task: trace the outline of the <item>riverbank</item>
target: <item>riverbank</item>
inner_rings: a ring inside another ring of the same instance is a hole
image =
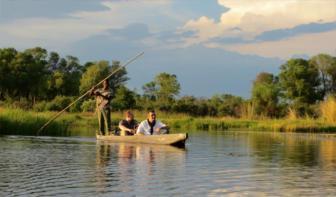
[[[264,119],[254,120],[231,118],[207,117],[191,117],[184,114],[177,114],[158,112],[158,118],[169,125],[173,131],[195,131],[199,130],[206,131],[245,130],[262,131],[289,132],[336,132],[336,123],[329,122],[318,119],[304,118],[306,119]],[[36,135],[39,128],[53,116],[57,112],[40,112],[26,111],[19,109],[0,108],[0,135],[10,134],[17,135]],[[79,135],[92,136],[97,126],[96,114],[92,113],[64,113],[63,115],[51,123],[40,135],[64,136],[77,134]],[[123,117],[123,112],[115,112],[111,114],[114,127],[116,127],[118,123]],[[144,119],[146,115],[145,112],[140,112],[135,112],[136,119],[140,121]]]

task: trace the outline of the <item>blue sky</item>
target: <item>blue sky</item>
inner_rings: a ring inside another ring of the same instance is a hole
[[[177,75],[182,87],[180,96],[191,95],[208,97],[216,94],[229,93],[249,98],[252,81],[259,72],[278,72],[278,67],[290,57],[308,57],[321,53],[336,55],[336,0],[330,0],[221,0],[65,0],[0,0],[0,47],[14,47],[20,50],[37,46],[43,47],[50,51],[56,51],[64,55],[70,54],[79,57],[82,62],[101,60],[117,60],[124,61],[144,50],[145,56],[127,68],[131,79],[127,84],[129,88],[140,90],[142,85],[150,81],[160,72],[168,72]]]

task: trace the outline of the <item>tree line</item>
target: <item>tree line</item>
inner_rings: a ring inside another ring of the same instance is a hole
[[[264,73],[259,73],[253,83],[251,102],[253,105],[255,110],[255,114],[270,117],[280,117],[285,115],[289,110],[293,110],[300,116],[308,115],[311,116],[318,116],[318,109],[319,103],[328,97],[333,97],[336,93],[336,57],[325,54],[319,54],[307,60],[299,58],[291,59],[284,64],[280,66],[280,71],[278,75],[262,72]]]
[[[251,98],[247,99],[229,94],[218,94],[208,98],[200,98],[192,96],[179,97],[181,87],[176,75],[167,73],[160,73],[151,81],[142,86],[142,93],[129,89],[125,85],[129,78],[125,68],[119,70],[110,80],[110,86],[113,93],[113,98],[111,104],[113,110],[117,111],[129,109],[145,110],[151,108],[169,112],[185,113],[194,116],[220,116],[243,117],[257,116],[270,117],[282,117],[286,115],[289,109],[297,111],[301,115],[317,115],[316,105],[329,95],[335,95],[336,89],[336,58],[326,54],[319,54],[307,60],[298,58],[288,60],[285,64],[280,66],[280,71],[278,75],[264,72],[257,75],[253,83],[251,94]],[[56,52],[49,52],[39,46],[21,51],[11,48],[0,48],[0,101],[3,106],[18,107],[40,111],[53,110],[61,110],[79,95],[85,92],[107,75],[121,66],[119,61],[110,61],[102,60],[81,64],[78,58],[73,56],[62,57]],[[95,107],[93,98],[89,97],[70,108],[70,111],[93,111]]]

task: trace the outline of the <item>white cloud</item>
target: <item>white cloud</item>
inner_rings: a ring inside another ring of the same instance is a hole
[[[66,19],[53,19],[33,18],[35,19],[23,20],[19,20],[14,23],[5,24],[0,27],[0,35],[6,34],[8,38],[5,41],[10,42],[14,44],[24,45],[28,45],[33,44],[34,47],[37,44],[48,44],[52,46],[57,46],[65,44],[69,42],[84,38],[92,34],[100,31],[105,28],[101,24],[97,24],[85,23],[80,19],[75,19],[75,18],[64,20]],[[1,42],[4,42],[4,40],[1,39]],[[18,42],[19,39],[22,42]]]
[[[336,40],[335,42],[336,34],[336,30],[327,32],[319,33],[312,33],[308,34],[300,35],[282,40],[274,41],[261,42],[248,44],[236,44],[223,46],[215,43],[211,43],[206,46],[210,47],[221,48],[243,54],[254,54],[265,57],[279,57],[285,59],[291,58],[295,55],[300,55],[304,54],[312,56],[321,53],[327,53],[332,55],[336,55]]]
[[[13,20],[5,23],[2,23],[0,27],[0,46],[12,46],[22,48],[36,46],[36,45],[45,46],[56,48],[63,48],[74,42],[84,39],[90,36],[100,34],[109,29],[122,28],[132,23],[151,23],[153,32],[161,27],[167,26],[160,21],[159,18],[167,17],[171,20],[180,20],[166,9],[171,2],[170,0],[142,0],[140,1],[103,1],[102,4],[108,9],[97,11],[78,11],[70,14],[62,18],[29,18]]]
[[[91,36],[102,34],[107,30],[122,28],[132,23],[148,23],[152,36],[161,31],[176,31],[171,38],[150,37],[137,41],[147,47],[164,48],[170,48],[187,47],[194,44],[204,43],[206,46],[222,48],[243,53],[283,57],[290,56],[292,52],[310,53],[320,50],[331,50],[323,36],[327,36],[331,34],[310,34],[317,42],[313,45],[292,50],[294,46],[290,42],[295,42],[297,46],[307,46],[305,42],[309,42],[308,35],[275,42],[267,42],[251,44],[222,45],[209,41],[214,38],[236,37],[250,40],[260,33],[271,30],[285,28],[291,28],[301,24],[305,24],[313,22],[324,22],[336,21],[336,0],[218,0],[218,4],[229,9],[216,19],[205,16],[189,21],[188,9],[182,16],[173,11],[172,0],[140,0],[134,1],[124,0],[114,1],[110,0],[101,2],[107,9],[96,11],[79,11],[71,13],[62,18],[29,18],[10,21],[0,25],[0,47],[11,46],[21,48],[25,48],[39,45],[43,47],[58,49],[66,48],[76,42]],[[197,32],[189,36],[183,36],[185,32]],[[183,27],[175,29],[179,23],[185,23]]]
[[[190,44],[201,43],[216,37],[240,37],[246,39],[252,39],[257,35],[263,32],[278,29],[291,28],[301,24],[305,24],[315,22],[327,22],[336,21],[336,0],[270,0],[218,0],[219,5],[229,8],[228,12],[223,13],[217,23],[214,19],[203,16],[196,20],[191,20],[186,23],[182,29],[186,31],[192,30],[197,32],[198,34],[197,38],[190,38],[185,41]]]

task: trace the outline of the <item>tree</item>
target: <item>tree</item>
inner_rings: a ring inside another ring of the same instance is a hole
[[[110,66],[108,61],[99,61],[87,67],[86,66],[86,70],[83,74],[80,81],[80,92],[83,93],[91,88],[111,73],[120,68],[120,63],[117,61],[113,61],[112,66]],[[110,88],[112,92],[112,96],[114,97],[118,88],[125,84],[125,82],[129,79],[127,76],[127,72],[125,68],[119,70],[113,75],[109,78]]]
[[[311,58],[309,61],[310,64],[318,69],[322,87],[322,92],[323,96],[324,96],[330,93],[335,95],[336,91],[336,58],[331,56],[327,54],[320,54]]]
[[[114,97],[117,89],[122,86],[126,84],[124,83],[130,79],[127,76],[127,72],[125,68],[120,69],[120,68],[121,66],[119,61],[112,61],[112,64],[110,69],[110,73],[115,72],[118,68],[119,70],[109,79],[110,87],[110,88],[113,94],[113,98]]]
[[[36,47],[34,48],[28,49],[22,52],[19,52],[12,48],[4,49],[0,50],[0,76],[1,82],[0,89],[2,99],[5,94],[12,98],[19,99],[23,97],[27,100],[33,101],[34,104],[36,98],[38,98],[45,94],[46,89],[47,85],[46,81],[48,73],[47,72],[47,62],[46,58],[47,56],[47,52],[44,48]]]
[[[142,87],[144,92],[144,97],[152,101],[156,101],[155,103],[157,107],[161,110],[168,111],[172,108],[172,105],[174,101],[175,95],[176,97],[179,93],[180,89],[180,85],[177,79],[176,75],[165,73],[160,73],[153,79],[155,80],[146,84]]]
[[[319,88],[320,84],[319,76],[319,72],[317,68],[309,64],[307,60],[301,59],[290,59],[284,64],[280,67],[279,82],[282,96],[288,104],[300,113],[303,114],[308,111],[308,105],[313,104],[317,101],[322,99],[322,95]]]
[[[144,92],[143,96],[148,99],[152,101],[155,101],[156,100],[157,92],[158,91],[157,88],[159,87],[157,87],[155,82],[153,80],[152,82],[146,83],[142,88]]]
[[[12,97],[24,97],[28,100],[32,100],[34,102],[36,97],[42,95],[46,88],[46,62],[44,58],[45,51],[39,49],[38,51],[30,50],[26,50],[25,52],[21,52],[17,53],[16,57],[10,64],[10,71],[9,75],[16,77],[12,82],[13,88]]]
[[[65,60],[66,60],[65,69],[68,73],[72,73],[81,71],[81,66],[79,62],[79,59],[77,57],[68,55]]]
[[[46,62],[47,54],[47,50],[40,47],[37,47],[33,48],[27,49],[23,52],[30,55],[31,55],[35,61],[39,61],[43,64],[44,64],[48,63]]]
[[[173,109],[175,112],[182,113],[186,113],[192,115],[196,115],[197,113],[197,105],[195,104],[196,102],[196,98],[192,96],[185,96],[177,100],[174,104]]]
[[[270,73],[263,72],[258,74],[254,82],[253,81],[252,96],[252,101],[254,105],[256,114],[261,115],[265,115],[271,117],[277,116],[278,114],[279,89],[277,77]]]
[[[178,95],[180,90],[180,85],[177,79],[177,76],[173,74],[172,75],[167,73],[161,73],[155,77],[154,82],[157,86],[158,88],[156,94],[157,94],[157,98],[160,99],[166,100],[166,99],[170,100],[174,99],[174,97]]]
[[[199,98],[195,100],[195,105],[197,106],[194,113],[195,113],[194,115],[198,116],[202,116],[211,115],[212,110],[213,111],[211,107],[208,99],[204,98]]]
[[[116,91],[116,95],[115,97],[112,101],[112,109],[115,110],[121,110],[132,109],[136,106],[135,93],[128,89],[124,86],[120,86]]]
[[[63,95],[70,96],[75,96],[79,94],[80,78],[81,80],[82,71],[82,67],[79,62],[78,58],[73,56],[67,56],[66,59],[66,68],[64,72],[64,80],[65,82],[62,88],[63,90]]]
[[[35,104],[35,99],[41,97],[46,94],[47,86],[46,80],[47,78],[47,54],[48,56],[47,50],[40,47],[36,47],[34,48],[28,49],[23,52],[23,53],[27,55],[26,57],[32,62],[27,62],[26,69],[28,77],[29,78],[25,86],[31,86],[28,89],[29,93],[28,93],[33,101],[33,104]]]
[[[48,81],[48,95],[49,99],[53,98],[58,95],[71,96],[78,96],[79,92],[80,81],[82,73],[82,67],[79,62],[78,58],[72,56],[68,56],[65,58],[60,58],[56,52],[52,52],[49,54],[48,65],[49,74]]]
[[[52,71],[52,70],[56,70],[57,69],[60,58],[59,54],[56,52],[51,52],[49,53],[48,64],[48,69]]]
[[[108,75],[109,71],[109,66],[107,61],[99,61],[87,68],[86,72],[84,72],[81,78],[80,83],[80,92],[83,93],[87,91],[91,88]]]
[[[15,75],[14,77],[11,73],[12,72],[11,68],[11,64],[14,60],[18,52],[13,48],[3,48],[5,49],[0,49],[0,95],[0,99],[3,99],[5,95],[10,95],[13,90],[13,83],[15,79]]]
[[[211,114],[213,115],[226,116],[239,117],[241,112],[241,109],[240,109],[243,102],[244,101],[243,98],[229,94],[224,94],[222,95],[215,95],[208,101],[210,102],[212,107],[217,110],[216,113],[217,114]]]

